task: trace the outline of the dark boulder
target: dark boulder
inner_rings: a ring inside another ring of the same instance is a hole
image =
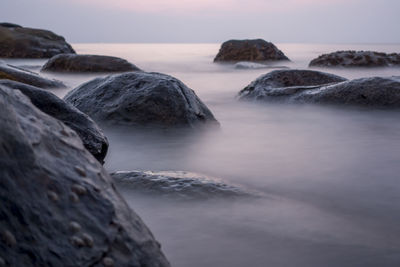
[[[177,79],[167,75],[158,73],[131,72],[127,73],[112,75],[104,78],[97,78],[81,85],[67,94],[63,100],[73,105],[83,112],[87,114],[96,121],[113,124],[138,125],[157,125],[166,127],[177,126],[196,126],[210,122],[217,123],[212,113],[193,91]]]
[[[318,89],[306,91],[298,95],[294,95],[290,101],[297,102],[329,104],[344,105],[352,105],[370,107],[393,108],[400,108],[400,76],[396,77],[374,77],[357,79],[349,81],[328,86],[324,86]]]
[[[39,29],[20,27],[16,27],[19,25],[4,24],[0,26],[0,57],[11,58],[49,58],[55,55],[65,53],[75,53],[75,52],[62,36],[57,35],[50,31]]]
[[[321,55],[317,58],[312,60],[309,65],[311,67],[381,67],[396,66],[400,66],[400,54],[393,53],[391,54],[382,53],[370,51],[339,51],[331,53]]]
[[[36,73],[14,66],[7,64],[0,60],[0,80],[5,79],[16,81],[42,88],[65,88],[66,86],[60,81],[52,80],[42,77]]]
[[[108,143],[107,139],[94,121],[86,115],[73,106],[65,102],[53,94],[39,88],[16,82],[8,80],[0,80],[0,84],[11,89],[19,90],[30,99],[35,106],[43,112],[63,122],[78,134],[87,150],[97,159],[102,163],[106,155],[108,148]]]
[[[0,26],[10,28],[21,28],[22,26],[12,23],[4,22],[2,23],[0,23]]]
[[[242,99],[259,100],[278,101],[282,99],[285,101],[287,97],[312,88],[318,88],[323,85],[341,82],[347,79],[331,74],[317,71],[305,70],[276,70],[263,75],[255,80],[245,88],[239,92],[239,98]]]
[[[160,245],[138,215],[131,210],[115,188],[111,179],[103,168],[83,146],[76,133],[59,121],[43,113],[32,105],[27,97],[17,90],[12,90],[0,85],[0,167],[1,171],[0,188],[0,259],[4,266],[106,266],[139,267],[147,266],[162,267],[170,266],[160,249]]]
[[[214,62],[237,62],[244,61],[257,62],[274,61],[285,60],[289,60],[282,51],[277,48],[274,44],[261,39],[255,39],[251,40],[230,40],[223,43],[217,55],[214,60]]]
[[[259,100],[267,102],[306,103],[313,103],[372,107],[389,108],[400,108],[400,77],[373,77],[357,79],[349,81],[341,77],[326,73],[311,71],[287,70],[289,71],[274,71],[263,76],[257,79],[239,93],[239,99],[248,100]]]
[[[156,172],[146,171],[120,171],[109,174],[121,189],[127,188],[131,191],[142,194],[172,198],[184,200],[190,200],[211,199],[222,198],[255,197],[262,196],[258,193],[252,192],[238,185],[234,185],[223,181],[220,179],[195,173],[179,171]]]
[[[65,54],[60,54],[49,59],[46,64],[42,67],[42,71],[63,72],[102,72],[106,73],[109,72],[119,72],[140,71],[140,69],[133,64],[123,59],[116,57],[96,55],[87,55]]]

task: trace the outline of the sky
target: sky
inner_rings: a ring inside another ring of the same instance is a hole
[[[36,28],[45,28],[64,36],[70,43],[86,43],[90,42],[115,43],[137,42],[142,43],[216,43],[231,39],[259,38],[278,43],[400,43],[400,0],[0,0],[0,20]]]

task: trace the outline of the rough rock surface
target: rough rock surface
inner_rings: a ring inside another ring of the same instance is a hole
[[[20,92],[0,86],[0,166],[1,170],[0,189],[0,259],[8,266],[108,266],[137,267],[152,266],[157,267],[170,266],[160,249],[159,244],[137,214],[130,209],[114,187],[110,177],[102,167],[83,146],[76,133],[59,121],[43,113],[32,105],[26,96]]]
[[[317,67],[379,67],[396,66],[400,66],[400,53],[398,54],[394,53],[390,54],[376,52],[370,51],[338,51],[332,53],[320,55],[318,58],[312,60],[309,65]]]
[[[57,35],[50,31],[39,29],[27,28],[17,25],[9,23],[3,23],[0,27],[0,57],[13,58],[49,58],[55,55],[65,53],[76,53],[73,49],[65,40],[62,36]]]
[[[138,193],[154,195],[174,198],[191,200],[217,198],[255,197],[258,194],[249,191],[236,185],[231,185],[224,182],[220,179],[207,176],[195,173],[179,171],[154,172],[150,171],[119,171],[111,174],[111,176],[118,185],[124,188],[128,188]]]
[[[87,150],[97,159],[102,163],[108,150],[108,143],[107,139],[94,121],[86,115],[73,106],[65,102],[53,94],[39,88],[16,82],[8,80],[0,80],[0,84],[9,88],[19,90],[30,99],[35,106],[43,112],[63,122],[78,134]]]
[[[261,39],[255,39],[251,40],[230,40],[223,43],[217,55],[214,60],[214,62],[235,62],[244,61],[259,62],[270,61],[289,60],[282,51],[278,49],[275,45],[271,43]]]
[[[395,77],[374,77],[357,79],[345,82],[327,86],[312,90],[304,91],[303,93],[293,96],[290,101],[296,102],[319,103],[362,106],[371,107],[396,108],[400,108],[400,76]]]
[[[49,59],[46,64],[42,67],[42,71],[63,72],[120,72],[137,71],[141,70],[133,64],[121,58],[108,56],[94,55],[87,55],[65,54],[60,54]]]
[[[249,85],[239,92],[239,99],[245,99],[258,100],[262,99],[272,101],[286,100],[287,97],[312,88],[317,88],[322,85],[341,82],[347,79],[331,74],[317,71],[305,70],[276,70],[263,75],[255,80]]]
[[[243,62],[238,62],[233,66],[237,69],[279,69],[286,69],[289,67],[283,66],[278,66],[263,64],[259,63],[242,61]]]
[[[36,73],[14,66],[7,64],[3,61],[0,61],[0,79],[7,79],[31,85],[42,88],[63,88],[67,87],[60,81],[48,79],[40,76]]]
[[[182,126],[193,126],[209,122],[213,123],[217,123],[212,113],[195,94],[193,90],[190,89],[180,81],[168,75],[157,73],[133,72],[113,75],[103,78],[97,78],[86,83],[69,92],[63,100],[73,105],[88,115],[95,120],[112,124],[139,125]]]

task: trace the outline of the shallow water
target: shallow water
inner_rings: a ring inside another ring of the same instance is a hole
[[[279,267],[340,266],[400,266],[400,111],[308,105],[262,104],[238,102],[235,97],[239,90],[268,70],[239,70],[227,65],[212,64],[212,60],[219,48],[219,44],[75,44],[74,48],[80,53],[105,54],[126,58],[144,70],[166,73],[177,77],[194,90],[212,111],[221,124],[221,129],[197,132],[187,131],[104,128],[110,142],[110,149],[105,166],[110,172],[119,170],[190,171],[214,176],[266,194],[263,199],[247,199],[180,202],[155,196],[145,197],[137,195],[125,188],[120,188],[127,201],[151,229],[173,266],[181,267],[214,266],[275,266]],[[322,53],[349,49],[400,52],[400,45],[328,45],[306,44],[276,44],[293,62],[278,64],[294,68],[306,68],[310,60]],[[400,75],[400,67],[399,68],[325,70],[349,78]],[[94,77],[85,75],[45,75],[59,79],[73,87]],[[10,60],[15,65],[42,65],[44,60]],[[56,94],[63,96],[68,90],[56,90]]]

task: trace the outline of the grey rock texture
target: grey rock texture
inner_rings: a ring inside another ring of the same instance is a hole
[[[338,51],[332,53],[320,55],[318,58],[312,60],[309,65],[311,67],[315,66],[316,67],[381,67],[396,66],[400,66],[400,54],[393,53],[389,54],[371,51]]]
[[[11,58],[49,58],[55,55],[65,53],[76,53],[73,49],[65,40],[62,36],[57,35],[50,31],[40,29],[26,28],[10,23],[3,23],[0,27],[0,57]]]
[[[270,61],[289,60],[282,51],[277,48],[274,44],[261,39],[254,39],[250,40],[231,40],[227,41],[222,44],[220,49],[213,62],[237,62],[241,61],[260,62]]]
[[[30,99],[35,106],[43,112],[63,122],[78,134],[87,150],[97,159],[102,163],[107,153],[108,147],[108,142],[101,130],[93,120],[73,106],[65,102],[54,94],[36,87],[31,86],[13,81],[7,80],[0,80],[0,84],[11,89],[19,90]]]
[[[108,56],[94,55],[61,54],[50,58],[42,68],[42,71],[61,72],[76,72],[74,73],[83,72],[119,72],[140,71],[140,69],[133,64],[121,58]]]
[[[66,87],[61,81],[53,80],[42,77],[36,73],[14,66],[7,64],[3,61],[0,61],[0,79],[7,79],[31,85],[42,88],[64,88]]]
[[[130,209],[114,187],[110,177],[102,167],[83,146],[76,133],[59,121],[43,113],[32,105],[26,96],[20,92],[0,86],[0,166],[1,170],[0,189],[0,257],[7,266],[116,266],[143,267],[148,266],[161,267],[169,265],[157,242],[137,214]]]
[[[112,124],[137,125],[157,125],[165,127],[180,126],[188,126],[192,127],[209,123],[217,123],[212,113],[193,91],[177,79],[167,75],[158,73],[131,72],[127,73],[112,75],[104,78],[97,78],[81,85],[68,93],[63,100],[73,105],[96,121]]]
[[[245,189],[237,185],[228,184],[220,179],[195,173],[179,171],[151,172],[153,171],[119,171],[110,174],[116,183],[123,188],[128,188],[133,191],[142,194],[154,195],[179,199],[192,200],[209,199],[222,198],[253,197],[260,196],[256,193]]]
[[[346,79],[332,74],[317,71],[305,70],[276,70],[261,76],[249,84],[249,85],[239,92],[239,99],[261,100],[276,101],[284,100],[293,95],[312,88],[319,88],[321,85],[335,83],[346,81]]]
[[[305,91],[302,93],[292,97],[291,101],[298,102],[347,105],[352,105],[370,107],[395,108],[400,108],[400,77],[371,77],[369,78],[362,78],[323,87],[313,90]]]
[[[361,106],[369,107],[392,108],[400,108],[400,77],[376,77],[362,78],[349,81],[341,77],[321,72],[309,71],[290,70],[288,71],[274,71],[258,78],[245,88],[239,94],[239,99],[244,100],[258,100],[266,102],[312,103]]]

